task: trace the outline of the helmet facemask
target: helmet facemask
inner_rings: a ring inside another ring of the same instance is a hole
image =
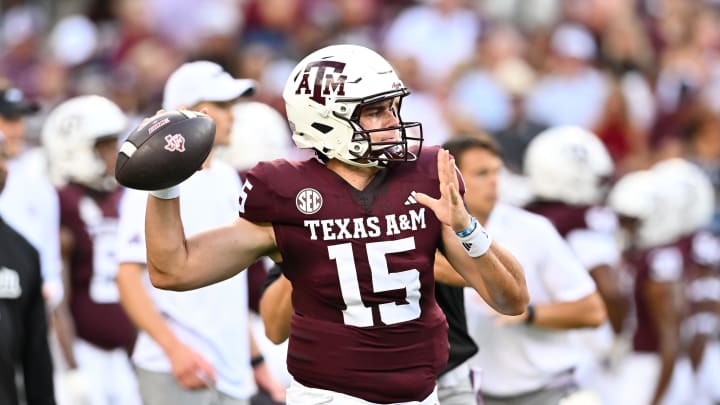
[[[411,162],[417,160],[421,150],[423,141],[422,125],[418,122],[403,122],[400,112],[403,98],[411,93],[406,88],[402,88],[359,99],[339,99],[335,102],[342,104],[346,103],[357,105],[348,119],[336,113],[337,117],[347,122],[353,130],[350,144],[349,153],[353,158],[347,163],[359,166],[375,166],[384,167],[391,162]],[[399,99],[393,108],[393,113],[399,121],[398,125],[374,129],[364,129],[360,123],[360,115],[364,108],[380,102],[395,98]],[[374,142],[371,134],[385,131],[395,131],[399,134],[395,140]],[[417,135],[412,135],[407,131],[411,128],[417,128]],[[410,146],[417,146],[416,153],[410,151]]]

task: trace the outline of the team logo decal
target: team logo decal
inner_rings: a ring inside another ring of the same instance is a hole
[[[184,152],[185,148],[184,144],[186,139],[180,134],[175,134],[173,135],[169,134],[164,137],[166,144],[164,149],[172,152],[176,151],[180,152]]]
[[[309,63],[301,74],[300,82],[295,92],[296,95],[305,94],[310,94],[310,99],[322,105],[326,105],[326,98],[333,94],[336,96],[344,96],[345,92],[344,87],[347,76],[342,74],[345,67],[345,63],[333,61],[318,61]],[[315,70],[315,75],[314,80],[310,81],[310,73]]]
[[[297,193],[296,199],[296,206],[301,213],[308,214],[313,214],[317,212],[322,208],[323,202],[323,198],[321,194],[316,190],[312,188],[306,188]]]

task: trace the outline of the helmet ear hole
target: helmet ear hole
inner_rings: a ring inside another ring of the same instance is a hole
[[[367,151],[368,147],[368,143],[364,142],[351,142],[350,145],[350,151],[354,154],[360,156],[364,155]]]

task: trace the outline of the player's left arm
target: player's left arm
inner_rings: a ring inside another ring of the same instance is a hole
[[[442,232],[442,249],[449,262],[478,293],[484,298],[489,305],[499,312],[508,315],[517,315],[524,312],[529,302],[529,296],[522,267],[515,257],[508,251],[492,241],[480,224],[473,220],[465,207],[464,202],[459,190],[459,183],[453,157],[445,150],[440,150],[437,155],[438,173],[440,184],[440,199],[435,199],[421,192],[416,195],[417,201],[433,210],[438,219],[444,224]],[[463,241],[457,234],[464,234]]]

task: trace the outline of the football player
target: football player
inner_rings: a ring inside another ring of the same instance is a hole
[[[314,149],[318,157],[303,161],[278,160],[260,163],[248,172],[240,197],[240,218],[227,225],[186,238],[179,213],[178,186],[152,192],[147,202],[146,231],[148,266],[153,284],[163,289],[190,290],[230,278],[263,255],[281,263],[293,287],[293,306],[287,363],[294,380],[287,392],[287,403],[378,403],[437,404],[436,379],[448,359],[447,323],[434,298],[433,262],[436,249],[440,248],[449,260],[492,306],[503,314],[523,313],[529,300],[521,267],[511,254],[495,243],[464,207],[462,196],[464,190],[449,152],[434,147],[422,149],[422,132],[415,138],[408,136],[408,127],[422,128],[419,123],[404,122],[400,115],[402,99],[409,93],[388,62],[374,51],[355,45],[334,45],[312,52],[294,68],[282,93],[296,146]]]
[[[630,299],[627,277],[618,266],[620,259],[620,250],[615,239],[617,219],[613,211],[603,204],[607,184],[613,174],[614,166],[607,149],[595,134],[578,126],[557,126],[548,129],[539,134],[530,142],[524,158],[524,167],[534,199],[524,207],[528,210],[548,218],[569,245],[593,279],[607,309],[608,321],[598,329],[577,332],[593,349],[589,351],[587,360],[583,366],[578,367],[578,378],[581,384],[594,384],[603,372],[602,364],[611,354],[616,345],[622,346],[622,332],[625,326]]]
[[[720,364],[720,357],[717,352],[717,338],[720,331],[720,276],[717,271],[720,266],[720,237],[709,229],[715,206],[715,196],[712,183],[707,175],[696,164],[681,158],[673,158],[659,162],[651,169],[661,177],[673,195],[680,197],[676,211],[679,214],[665,219],[669,221],[679,221],[678,226],[682,235],[676,244],[684,255],[686,264],[683,275],[686,309],[680,328],[681,346],[687,349],[687,357],[694,373],[693,398],[697,403],[717,401],[720,397],[720,390],[713,382]],[[684,365],[684,358],[679,365]]]
[[[57,332],[69,371],[65,373],[67,383],[58,385],[59,396],[70,403],[86,402],[95,405],[116,403],[141,404],[137,384],[129,359],[136,337],[136,331],[120,304],[115,278],[117,269],[116,246],[118,227],[118,203],[123,192],[113,177],[119,135],[127,129],[127,118],[115,103],[103,97],[87,95],[66,100],[51,111],[43,127],[42,139],[48,158],[49,170],[58,187],[58,196],[60,204],[60,233],[65,297],[55,314]]]
[[[712,188],[706,178],[705,186],[693,180],[703,175],[697,168],[690,170],[691,163],[674,160],[657,164],[653,169],[628,173],[617,182],[608,197],[609,206],[618,213],[624,236],[623,262],[634,278],[634,300],[636,323],[632,337],[632,351],[620,364],[614,389],[617,396],[610,400],[634,403],[671,404],[685,402],[704,403],[703,392],[698,385],[693,393],[689,360],[683,354],[683,334],[690,344],[691,357],[700,356],[703,348],[703,334],[712,333],[716,326],[715,314],[702,311],[712,307],[712,280],[704,280],[702,268],[714,261],[716,241],[706,239],[707,235],[697,232],[703,223],[708,224],[712,213]],[[687,281],[690,288],[683,289]]]

